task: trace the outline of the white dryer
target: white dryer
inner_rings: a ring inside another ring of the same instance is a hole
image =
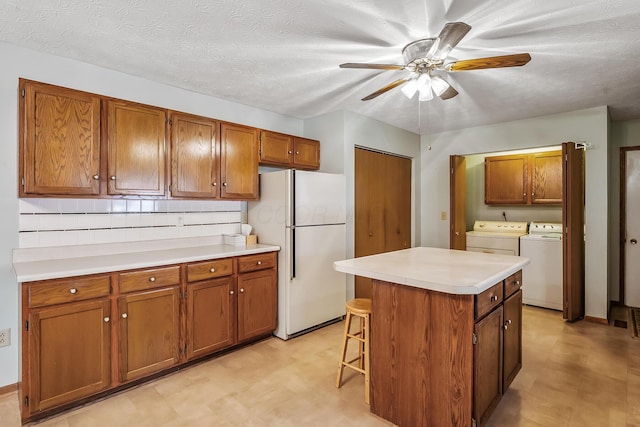
[[[469,251],[508,255],[519,255],[519,237],[527,234],[527,222],[487,221],[477,220],[474,224],[473,231],[466,231],[466,250]]]
[[[562,223],[555,223],[530,222],[529,234],[520,238],[520,255],[530,258],[530,263],[523,268],[523,303],[526,304],[558,310],[562,310],[563,292],[563,264]]]

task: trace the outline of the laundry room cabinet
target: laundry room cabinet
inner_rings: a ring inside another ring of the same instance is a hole
[[[562,151],[547,151],[546,152],[485,157],[485,204],[492,205],[534,205],[538,204],[555,205],[561,204],[563,196],[562,167]]]

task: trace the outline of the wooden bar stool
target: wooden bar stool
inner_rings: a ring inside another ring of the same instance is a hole
[[[346,313],[345,326],[339,367],[336,384],[337,389],[341,387],[343,373],[343,369],[347,367],[365,375],[365,402],[369,405],[370,360],[369,362],[371,299],[357,298],[346,302]],[[345,360],[348,347],[348,343],[351,339],[356,340],[358,345],[358,356],[350,360]],[[359,328],[357,332],[351,333],[351,322],[354,316],[359,318]]]

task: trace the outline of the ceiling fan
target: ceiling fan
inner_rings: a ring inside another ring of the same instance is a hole
[[[363,98],[362,101],[370,100],[399,86],[404,85],[401,90],[410,99],[419,91],[419,101],[427,101],[433,99],[433,92],[443,100],[455,97],[458,93],[444,78],[432,72],[437,71],[455,72],[459,71],[522,66],[530,62],[531,56],[527,53],[463,60],[446,61],[450,52],[470,30],[471,26],[462,22],[453,22],[445,25],[438,37],[421,39],[411,42],[403,48],[402,52],[406,65],[358,63],[342,63],[339,68],[348,68],[390,70],[406,70],[412,73],[407,77],[401,78],[385,86]]]

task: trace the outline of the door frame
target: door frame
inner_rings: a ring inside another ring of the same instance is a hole
[[[624,304],[625,302],[625,272],[626,266],[625,257],[626,253],[625,249],[626,237],[626,174],[626,160],[628,152],[640,150],[640,146],[633,146],[629,147],[620,147],[620,215],[619,222],[620,226],[619,251],[619,303]]]

